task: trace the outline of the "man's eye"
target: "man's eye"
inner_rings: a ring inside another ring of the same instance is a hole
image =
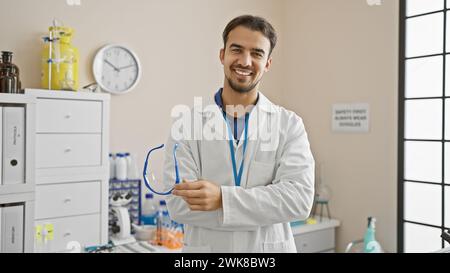
[[[240,51],[241,50],[236,48],[231,50],[233,53],[239,53]]]

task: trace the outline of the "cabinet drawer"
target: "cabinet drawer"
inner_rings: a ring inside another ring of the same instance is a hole
[[[101,134],[36,134],[36,168],[43,168],[68,167],[93,166],[97,166],[101,164]]]
[[[98,101],[68,100],[60,99],[38,99],[36,108],[37,116],[36,133],[48,132],[71,133],[75,132],[86,133],[97,133],[101,132],[102,122],[102,103]]]
[[[302,253],[311,253],[320,252],[332,249],[334,249],[335,246],[334,229],[330,228],[332,229],[328,229],[310,232],[302,234],[295,235],[294,238],[297,249],[297,252]]]
[[[40,185],[36,187],[36,201],[35,218],[38,219],[52,218],[66,216],[79,215],[100,212],[101,192],[101,181],[94,181],[92,182],[86,182],[58,184],[44,185]]]
[[[100,220],[101,218],[99,214],[91,215],[69,217],[64,218],[48,219],[35,222],[35,225],[39,225],[52,224],[54,231],[54,237],[53,241],[50,241],[49,245],[45,250],[42,244],[35,243],[35,251],[38,252],[44,251],[49,252],[58,252],[65,251],[69,242],[74,241],[78,242],[82,247],[86,246],[99,245],[101,244],[100,240],[101,230]]]

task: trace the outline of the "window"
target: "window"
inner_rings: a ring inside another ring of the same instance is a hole
[[[448,246],[440,236],[443,230],[450,227],[450,39],[450,21],[449,15],[450,0],[400,0],[400,68],[399,91],[399,133],[398,198],[398,252],[430,252]]]

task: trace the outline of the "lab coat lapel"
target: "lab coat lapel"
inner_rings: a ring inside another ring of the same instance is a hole
[[[208,98],[204,100],[205,102],[202,109],[196,109],[198,113],[202,116],[202,138],[203,140],[211,138],[215,140],[228,140],[228,134],[226,124],[221,110],[214,101]],[[205,136],[205,130],[207,133],[211,133],[211,136]]]
[[[258,102],[255,107],[252,111],[249,118],[248,137],[249,140],[257,140],[259,136],[258,135],[258,131],[264,127],[262,126],[267,126],[267,122],[269,117],[275,112],[275,105],[266,97],[259,91],[259,98]],[[243,141],[240,141],[238,147],[241,146]]]

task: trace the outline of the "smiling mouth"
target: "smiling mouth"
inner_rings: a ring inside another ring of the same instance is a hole
[[[253,75],[253,72],[250,70],[235,68],[233,69],[232,69],[237,75],[247,77]]]

